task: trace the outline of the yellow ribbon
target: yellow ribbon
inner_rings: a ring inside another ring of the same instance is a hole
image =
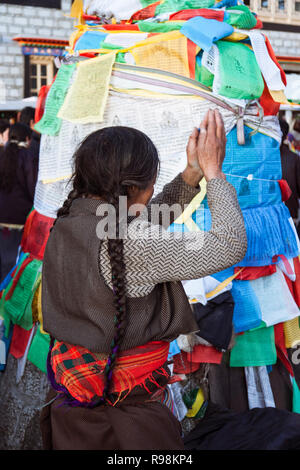
[[[174,224],[187,224],[187,222],[191,217],[194,212],[199,206],[203,200],[206,194],[207,186],[207,182],[205,178],[203,177],[200,183],[200,191],[192,200],[188,206],[179,217],[175,220]],[[197,230],[200,230],[196,224]]]
[[[229,277],[223,281],[213,290],[207,293],[206,294],[206,298],[208,298],[208,299],[220,293],[223,289],[227,287],[229,283],[233,281],[244,269],[245,268],[241,268],[240,270],[233,275]],[[197,303],[200,302],[196,299],[191,299],[190,298],[189,303]]]
[[[70,13],[69,17],[70,16],[71,18],[75,18],[81,21],[81,19],[83,11],[83,0],[75,0],[72,5]]]
[[[39,328],[41,333],[46,335],[47,333],[44,331],[43,326],[42,307],[41,296],[42,292],[41,285],[41,281],[35,293],[32,305],[33,315],[33,322],[38,321],[40,324]]]

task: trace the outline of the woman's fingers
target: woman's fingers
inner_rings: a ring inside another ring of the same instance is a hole
[[[190,137],[191,140],[197,140],[199,135],[199,129],[195,127],[194,128]]]
[[[222,163],[224,158],[225,152],[226,137],[223,120],[219,111],[209,110],[206,114],[200,126],[200,134],[198,138],[197,150],[199,166],[202,170],[204,175],[208,181],[213,178],[218,177],[222,174]]]
[[[213,141],[216,137],[216,122],[215,113],[213,110],[209,110],[208,113],[208,119],[207,132],[207,138]]]
[[[189,149],[189,147],[193,147],[197,144],[197,140],[199,135],[199,129],[198,129],[195,127],[192,132],[189,138],[187,146]]]
[[[208,119],[209,112],[207,112],[204,117],[200,125],[200,134],[203,130],[207,131]]]
[[[204,148],[202,147],[204,146],[206,139],[207,135],[208,117],[208,112],[207,112],[204,117],[200,125],[200,134],[198,140],[198,149]]]
[[[215,110],[215,114],[216,130],[216,134],[217,138],[223,141],[225,136],[225,131],[223,119],[219,111],[217,110]]]
[[[188,157],[192,157],[196,152],[197,148],[197,143],[199,134],[199,130],[196,128],[194,128],[189,138],[186,149]]]
[[[222,163],[225,157],[226,145],[226,137],[225,128],[222,116],[218,110],[215,111],[216,119],[216,132],[219,143],[220,149],[220,156]]]

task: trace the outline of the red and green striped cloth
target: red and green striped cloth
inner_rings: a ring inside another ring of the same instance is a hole
[[[66,343],[57,341],[52,348],[50,361],[55,380],[58,388],[63,387],[76,402],[83,403],[90,403],[96,400],[102,396],[105,384],[105,376],[104,372],[107,361],[107,355],[99,353],[94,353],[81,346],[76,346]],[[156,390],[162,387],[154,378],[160,375],[164,378],[163,382],[166,384],[169,378],[166,366],[169,348],[169,342],[155,341],[120,353],[117,359],[113,372],[111,388],[111,393],[118,396],[114,404],[123,399],[137,386],[141,386],[151,395],[153,392],[153,384]]]

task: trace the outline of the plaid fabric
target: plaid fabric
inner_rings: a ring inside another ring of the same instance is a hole
[[[56,342],[51,352],[51,364],[56,382],[64,387],[74,399],[82,403],[88,403],[102,396],[105,383],[104,371],[107,360],[107,355],[98,353],[93,353],[83,347],[71,345],[63,342]],[[147,383],[156,385],[159,389],[160,385],[156,381],[153,375],[154,372],[166,376],[168,375],[163,365],[167,362],[169,343],[157,341],[122,352],[118,357],[113,372],[111,391],[114,394],[118,394],[119,401],[122,395],[122,400],[138,385],[143,386],[148,393],[152,393],[148,388]]]

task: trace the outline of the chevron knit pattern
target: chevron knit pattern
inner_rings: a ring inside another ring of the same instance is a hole
[[[126,267],[126,281],[128,297],[139,297],[149,294],[154,288],[157,283],[201,278],[225,269],[239,262],[245,255],[247,248],[247,240],[242,213],[237,200],[236,192],[232,185],[223,179],[214,179],[207,183],[207,201],[212,215],[212,226],[209,232],[167,232],[165,228],[160,225],[151,224],[145,217],[140,216],[130,223],[128,230],[128,237],[124,241],[124,259]],[[176,182],[178,176],[172,183],[172,188],[165,187],[163,200],[164,204],[178,202],[183,205],[193,195],[185,193],[197,190],[182,183],[182,178]],[[102,277],[107,285],[112,289],[110,263],[107,248],[107,240],[102,243],[99,262]],[[152,201],[152,203],[160,203],[160,196]]]

